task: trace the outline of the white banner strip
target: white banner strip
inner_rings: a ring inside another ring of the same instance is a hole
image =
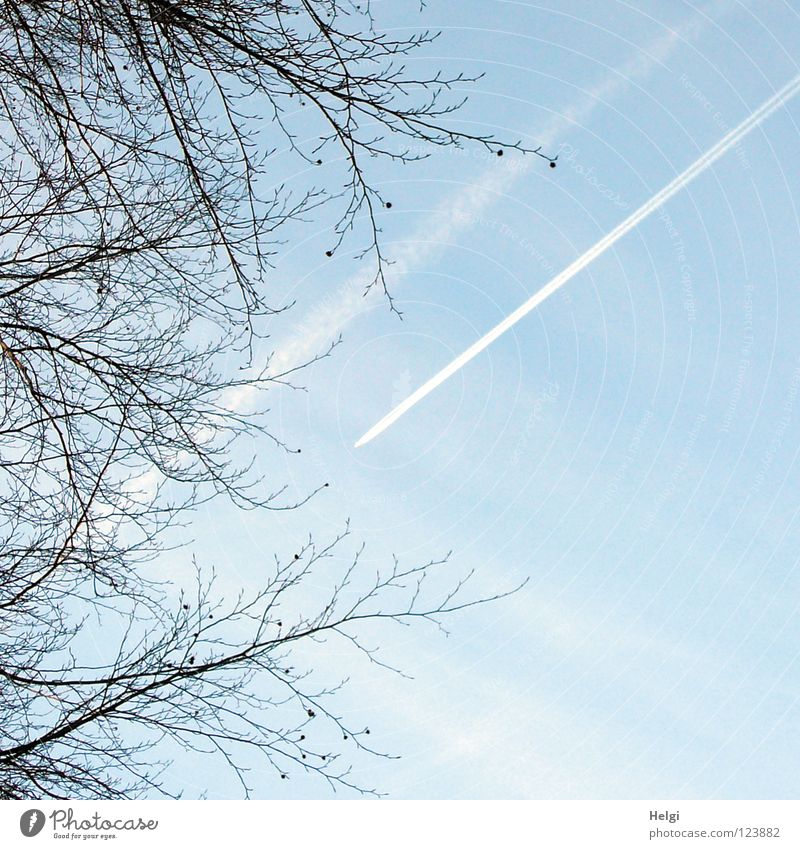
[[[124,846],[181,849],[188,847],[263,847],[267,849],[329,849],[368,849],[417,846],[447,849],[542,847],[549,849],[637,849],[676,846],[794,849],[800,846],[800,803],[793,801],[672,801],[488,801],[484,802],[426,801],[341,801],[19,802],[5,802],[0,805],[0,847],[11,847],[93,842]]]

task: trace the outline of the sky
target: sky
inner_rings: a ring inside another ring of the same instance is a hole
[[[370,177],[393,207],[380,213],[385,251],[395,262],[388,281],[403,319],[391,313],[379,291],[362,298],[364,271],[348,249],[328,260],[329,220],[309,224],[276,258],[273,301],[296,305],[278,320],[264,351],[286,366],[323,351],[341,333],[342,344],[298,379],[308,391],[277,390],[271,400],[273,430],[304,452],[285,456],[255,444],[264,475],[301,494],[327,480],[331,486],[300,510],[264,517],[213,504],[185,532],[232,586],[254,587],[274,551],[287,552],[309,534],[332,537],[350,518],[355,546],[365,541],[364,566],[424,562],[452,550],[443,584],[475,568],[476,591],[491,593],[528,582],[512,597],[459,614],[448,621],[449,636],[426,627],[388,631],[380,637],[385,659],[412,677],[405,679],[345,654],[324,660],[352,678],[335,707],[370,726],[376,743],[400,759],[355,758],[353,777],[395,798],[797,798],[800,788],[800,615],[800,463],[800,387],[797,144],[800,98],[787,104],[696,180],[373,442],[356,450],[353,443],[375,422],[637,208],[796,75],[800,15],[785,2],[509,2],[505,0],[430,0],[420,13],[416,3],[374,2],[375,17],[392,33],[427,26],[443,34],[409,63],[485,76],[460,88],[470,99],[458,116],[459,126],[543,146],[559,166],[509,152],[500,159],[478,148],[442,150],[410,167],[376,162]],[[236,796],[240,788],[209,763],[183,758],[170,771],[188,795]],[[296,774],[285,781],[254,763],[255,795],[264,798],[326,798],[328,786]]]

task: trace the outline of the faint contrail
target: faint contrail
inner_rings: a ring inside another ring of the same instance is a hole
[[[710,166],[747,134],[753,130],[800,90],[800,74],[794,78],[683,172],[571,264],[502,321],[413,393],[370,429],[354,444],[357,448],[370,441],[396,421],[406,412],[462,367],[599,256]]]

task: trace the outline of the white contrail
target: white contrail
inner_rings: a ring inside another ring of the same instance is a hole
[[[599,256],[709,167],[747,134],[758,126],[800,90],[800,74],[794,78],[683,172],[571,264],[502,321],[413,393],[369,430],[355,443],[355,447],[360,447],[373,439],[401,417],[406,412],[462,367]]]

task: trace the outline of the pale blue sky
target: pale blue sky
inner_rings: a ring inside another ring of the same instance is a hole
[[[411,168],[377,164],[371,177],[394,206],[382,216],[387,252],[400,260],[390,283],[405,320],[390,315],[379,295],[362,302],[352,250],[326,260],[327,234],[313,225],[279,255],[273,300],[297,300],[268,344],[288,359],[342,333],[343,345],[302,377],[308,393],[276,393],[272,402],[274,428],[304,452],[284,460],[264,445],[264,473],[300,491],[327,480],[332,487],[299,512],[260,519],[215,505],[192,530],[206,557],[233,585],[256,583],[274,549],[285,553],[307,534],[333,535],[350,516],[355,538],[367,540],[366,563],[426,560],[452,549],[455,570],[478,569],[481,587],[492,590],[530,578],[527,588],[512,599],[456,617],[449,639],[425,628],[385,633],[386,658],[414,676],[410,682],[345,656],[326,661],[353,676],[337,707],[369,724],[377,744],[402,757],[400,761],[355,760],[356,776],[398,798],[795,798],[800,791],[798,709],[800,401],[797,144],[800,101],[791,102],[694,183],[374,442],[356,451],[352,444],[368,427],[665,184],[797,73],[800,16],[784,2],[519,2],[432,0],[418,17],[415,3],[374,3],[376,17],[389,27],[429,25],[444,35],[415,62],[485,73],[459,118],[467,127],[543,143],[563,158],[555,171],[539,160],[442,151]],[[286,783],[267,770],[255,781],[258,796],[325,796],[327,787],[296,774]],[[236,787],[185,759],[173,771],[191,795],[203,784],[214,797],[237,793]]]

